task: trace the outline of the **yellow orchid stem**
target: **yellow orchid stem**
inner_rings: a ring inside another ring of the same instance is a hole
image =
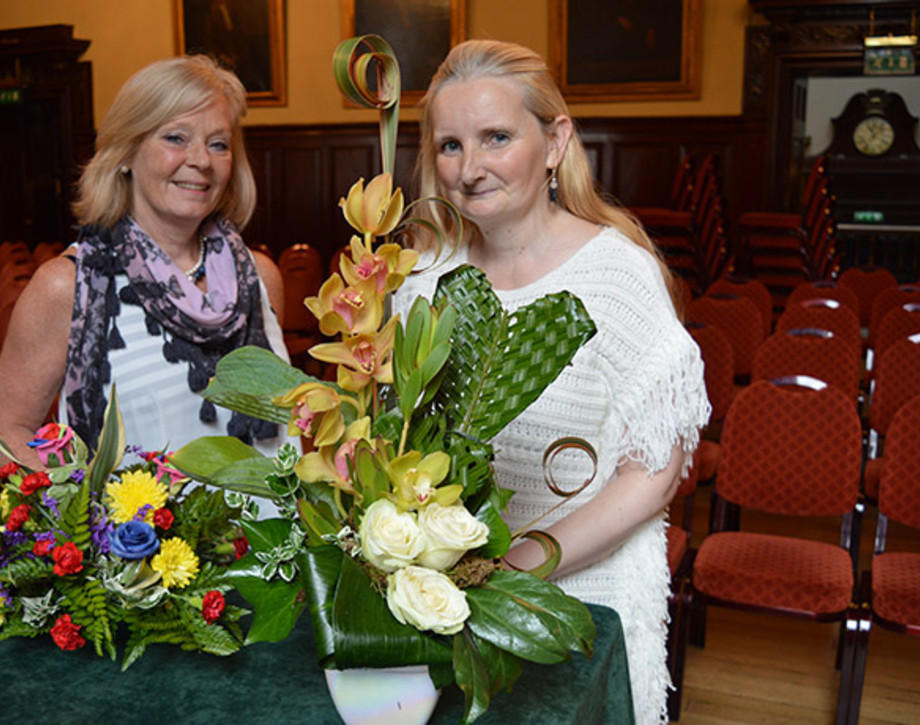
[[[398,449],[397,457],[403,455],[407,438],[409,427],[409,422],[410,421],[406,420],[403,425]]]
[[[347,520],[348,512],[345,508],[342,501],[342,489],[335,485],[334,490],[334,501],[337,509],[340,514],[343,520]]]

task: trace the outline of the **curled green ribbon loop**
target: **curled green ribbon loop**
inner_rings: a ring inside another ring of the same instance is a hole
[[[393,50],[386,40],[377,35],[363,35],[342,41],[337,47],[333,56],[333,73],[340,90],[348,100],[362,107],[379,109],[380,113],[380,123],[381,153],[383,172],[393,174],[394,166],[401,86],[399,65]],[[376,63],[376,91],[367,84],[367,74],[372,63]],[[362,52],[362,46],[369,48],[371,52]]]

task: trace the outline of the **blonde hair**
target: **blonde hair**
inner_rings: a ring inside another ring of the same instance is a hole
[[[524,105],[538,120],[546,131],[559,115],[570,116],[567,106],[544,61],[537,53],[521,45],[491,40],[468,40],[454,47],[437,70],[420,105],[420,149],[415,172],[418,197],[444,196],[436,171],[437,149],[434,142],[432,107],[439,90],[448,83],[468,81],[485,77],[499,77],[513,79],[521,89]],[[556,170],[558,185],[556,203],[573,214],[594,223],[612,227],[655,256],[668,287],[673,290],[672,276],[651,239],[634,216],[598,191],[584,147],[577,132],[572,135],[562,160]],[[419,212],[428,216],[447,239],[456,239],[456,224],[441,204],[422,204]],[[464,219],[462,239],[456,240],[458,244],[465,244],[480,234],[476,226]],[[423,232],[417,238],[418,247],[431,247],[434,240]]]
[[[158,128],[173,119],[203,109],[220,95],[226,100],[231,113],[232,133],[230,143],[233,161],[230,181],[215,211],[232,221],[239,228],[244,227],[253,214],[256,203],[256,184],[244,147],[241,122],[246,113],[245,89],[237,77],[208,56],[194,55],[166,59],[154,62],[132,75],[121,88],[99,127],[95,154],[83,171],[78,183],[76,200],[72,206],[74,215],[81,224],[93,224],[109,227],[129,211],[131,199],[131,178],[122,168],[129,165],[141,143]]]

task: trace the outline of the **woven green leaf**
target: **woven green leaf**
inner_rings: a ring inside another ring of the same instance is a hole
[[[463,312],[457,319],[451,341],[452,352],[441,388],[434,400],[435,410],[458,411],[455,423],[462,432],[482,440],[489,440],[534,401],[572,359],[579,347],[594,335],[595,327],[579,299],[566,292],[546,296],[512,313],[505,312],[481,270],[465,265],[441,277],[435,297],[435,304],[447,302]]]

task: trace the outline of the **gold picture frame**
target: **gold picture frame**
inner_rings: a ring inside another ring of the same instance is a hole
[[[564,95],[570,101],[694,100],[700,98],[702,41],[702,0],[549,0],[549,64]]]
[[[249,106],[283,106],[287,105],[284,0],[178,0],[174,0],[174,10],[176,34],[176,53],[181,54],[206,53],[214,57],[237,74],[247,91],[246,98]]]
[[[400,103],[404,106],[415,106],[423,96],[431,77],[451,48],[466,38],[466,0],[341,0],[343,39],[368,34],[381,35],[392,47],[400,65],[401,85]]]

